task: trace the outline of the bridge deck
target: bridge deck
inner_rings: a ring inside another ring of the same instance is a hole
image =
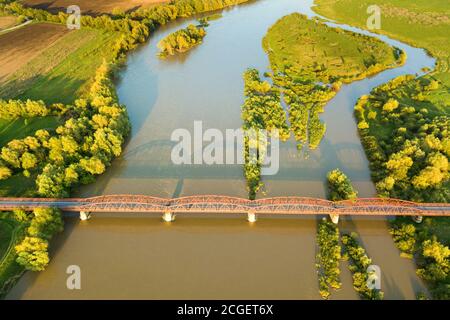
[[[40,207],[56,207],[66,211],[82,211],[94,213],[107,212],[120,212],[131,213],[144,212],[201,213],[240,213],[271,214],[309,215],[326,214],[349,215],[386,216],[402,215],[419,216],[450,216],[450,204],[444,203],[418,203],[396,199],[378,198],[363,198],[334,202],[322,199],[301,197],[280,197],[251,200],[233,197],[213,195],[194,196],[170,199],[139,195],[108,195],[90,198],[70,198],[62,199],[40,198],[0,198],[0,211],[7,211],[18,208],[29,210]]]

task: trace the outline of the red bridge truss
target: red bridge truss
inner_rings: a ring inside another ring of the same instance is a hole
[[[280,197],[252,200],[242,198],[214,195],[203,195],[169,199],[140,195],[107,195],[89,198],[68,198],[62,199],[40,198],[0,198],[0,211],[6,211],[18,208],[29,210],[40,207],[56,207],[65,211],[88,212],[92,213],[99,212],[125,212],[129,213],[148,212],[195,213],[243,213],[266,214],[311,215],[323,214],[344,215],[391,216],[397,215],[424,216],[450,216],[450,204],[444,203],[418,203],[396,199],[378,198],[364,198],[334,202],[322,199],[302,197]]]

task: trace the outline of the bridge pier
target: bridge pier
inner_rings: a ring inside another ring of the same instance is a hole
[[[412,216],[412,220],[416,223],[418,224],[422,223],[423,219],[423,216]]]
[[[163,221],[167,222],[171,222],[175,221],[175,214],[173,212],[167,211],[165,212],[164,212],[162,217]]]
[[[80,211],[80,220],[85,221],[89,220],[91,216],[91,213],[89,212],[84,211]]]
[[[331,214],[329,215],[331,220],[334,224],[338,224],[339,220],[339,215],[337,214]]]
[[[247,221],[251,223],[255,223],[257,220],[257,216],[255,212],[251,211],[250,210],[247,214]]]

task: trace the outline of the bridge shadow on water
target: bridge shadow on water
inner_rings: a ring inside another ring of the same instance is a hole
[[[112,166],[90,186],[87,195],[100,195],[105,193],[109,185],[116,180],[123,184],[123,191],[118,191],[113,193],[128,193],[127,184],[139,180],[144,187],[147,183],[153,187],[164,181],[173,180],[177,181],[173,190],[168,192],[170,196],[183,194],[184,182],[188,180],[235,180],[244,183],[243,164],[220,164],[206,165],[187,164],[179,165],[173,164],[170,158],[171,150],[176,143],[169,140],[156,140],[131,148],[127,147],[123,155],[113,161]],[[317,182],[324,183],[328,172],[336,168],[340,168],[355,182],[370,182],[365,155],[361,154],[360,145],[353,143],[340,143],[332,145],[329,140],[324,139],[319,149],[298,152],[295,147],[295,143],[289,142],[281,144],[279,170],[275,175],[263,176],[263,181],[282,181]],[[209,193],[206,188],[203,194]]]

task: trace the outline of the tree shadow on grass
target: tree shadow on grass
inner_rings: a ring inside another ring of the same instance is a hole
[[[7,82],[0,90],[0,97],[8,99],[21,99],[42,100],[48,104],[57,103],[70,104],[74,102],[78,95],[77,93],[85,83],[84,81],[63,76],[50,77],[48,76],[37,75],[24,79],[14,79]]]

